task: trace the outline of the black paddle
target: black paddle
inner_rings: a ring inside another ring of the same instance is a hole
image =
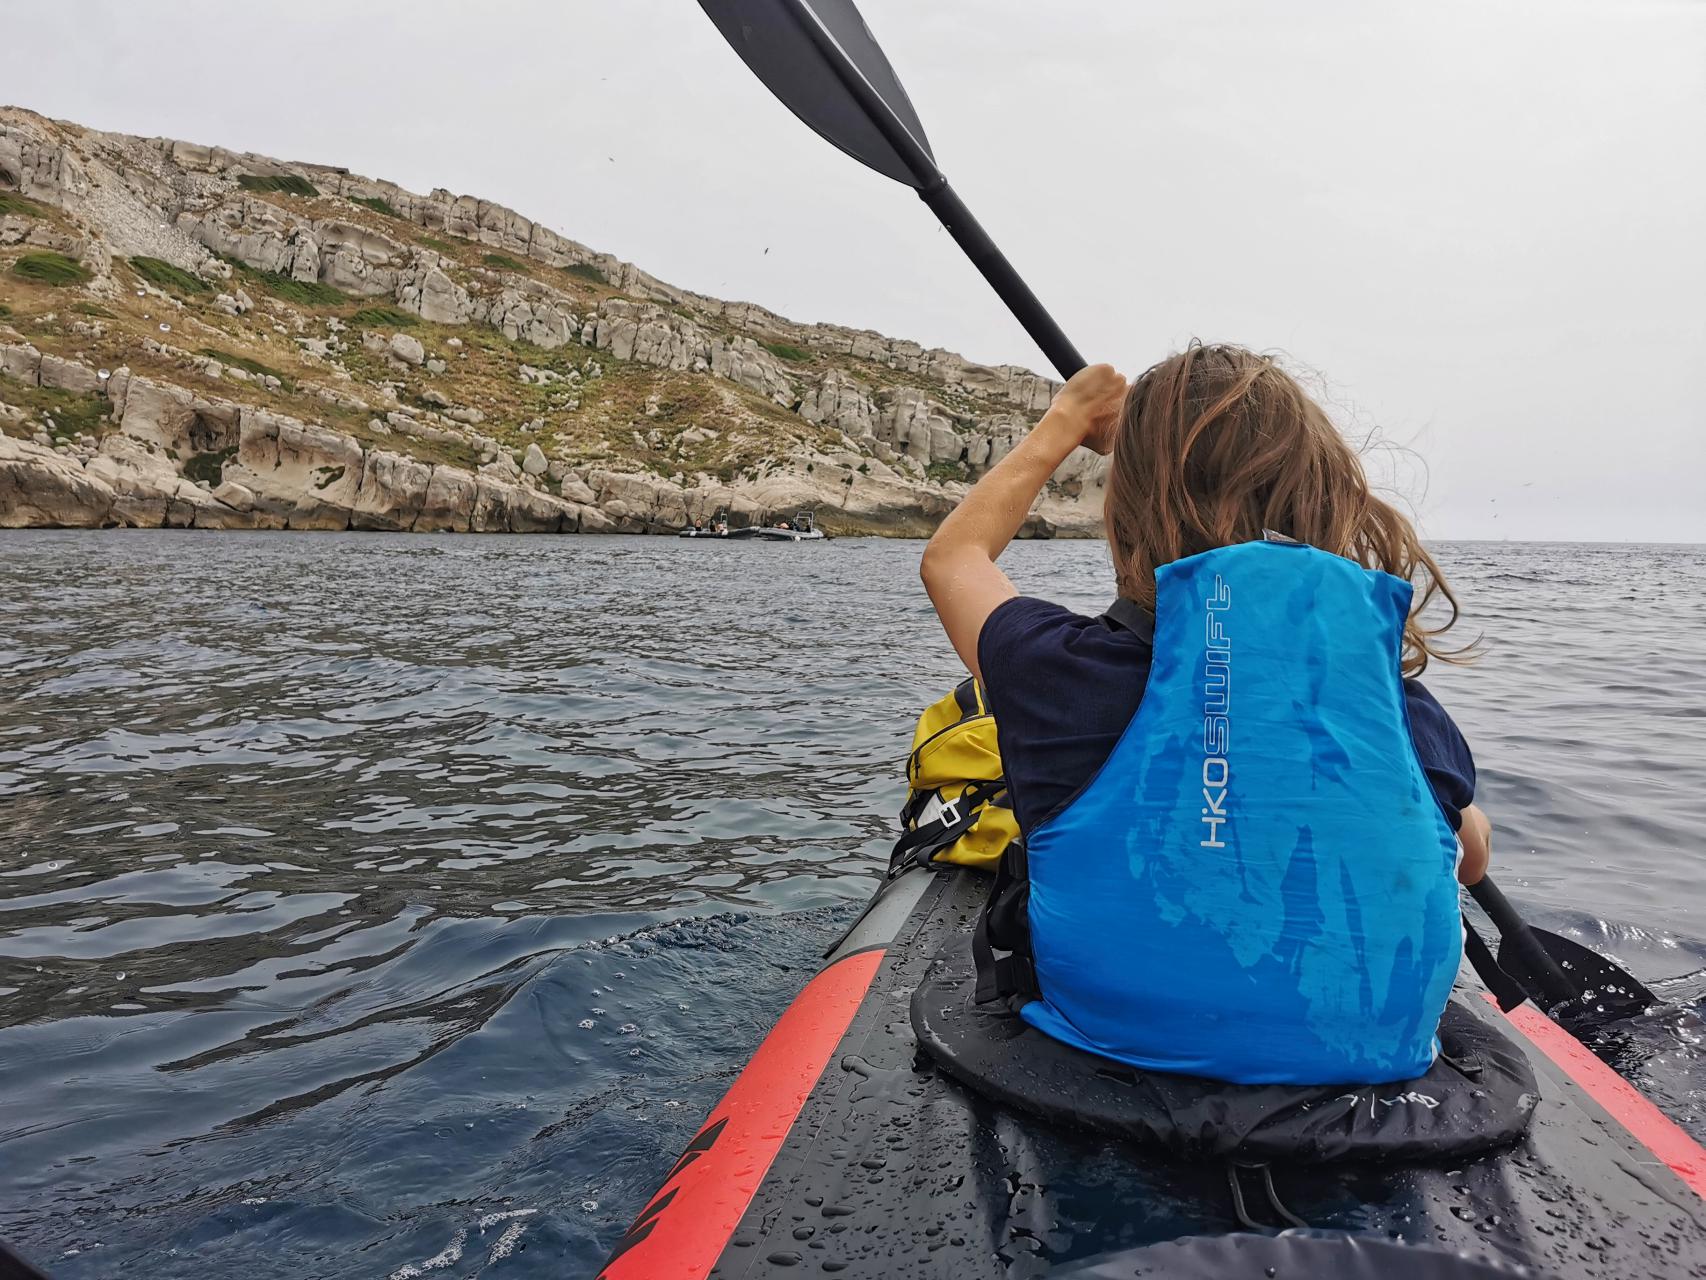
[[[1657,1003],[1657,997],[1627,971],[1582,944],[1527,924],[1490,878],[1484,878],[1469,891],[1500,932],[1501,941],[1497,956],[1499,968],[1518,982],[1540,1007],[1558,1020],[1568,1022],[1602,1022],[1630,1016]]]
[[[698,0],[704,10],[746,64],[783,104],[827,141],[881,174],[915,188],[1063,377],[1076,373],[1086,362],[950,187],[935,163],[925,132],[905,91],[852,0]],[[1470,890],[1501,932],[1498,964],[1536,1003],[1565,1017],[1587,1012],[1599,1017],[1621,1016],[1650,1006],[1657,999],[1631,975],[1591,950],[1557,935],[1529,928],[1489,879]]]
[[[1085,360],[965,206],[938,169],[921,123],[888,61],[851,0],[699,0],[702,7],[750,69],[798,117],[828,141],[877,172],[914,188],[966,253],[1064,379],[1085,367]]]

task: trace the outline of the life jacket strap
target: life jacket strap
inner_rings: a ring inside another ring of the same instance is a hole
[[[915,791],[901,812],[903,832],[892,848],[887,875],[890,879],[913,867],[930,867],[937,853],[953,844],[974,827],[986,805],[1004,803],[1006,788],[1005,779],[972,781],[959,796],[942,801],[939,815],[930,821],[914,825],[934,791]]]
[[[974,1001],[981,1004],[1004,999],[1022,1004],[1041,995],[1031,955],[1028,915],[1029,884],[1028,869],[1023,841],[1013,841],[1002,854],[990,892],[976,922],[972,940],[972,954],[976,975]],[[997,948],[1009,954],[999,957],[994,954]]]
[[[1119,597],[1104,612],[1102,617],[1112,624],[1132,634],[1137,638],[1146,642],[1153,642],[1155,622],[1154,614],[1128,598]]]

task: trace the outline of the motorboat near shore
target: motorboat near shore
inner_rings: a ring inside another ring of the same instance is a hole
[[[1258,1130],[1241,1128],[1239,1086],[1138,1072],[1095,1058],[1072,1090],[1057,1088],[1062,1062],[1040,1063],[1034,1033],[972,1001],[968,952],[989,881],[966,868],[912,868],[889,878],[768,1035],[614,1250],[601,1280],[818,1275],[889,1280],[911,1277],[1337,1277],[1361,1280],[1514,1280],[1518,1277],[1706,1277],[1706,1151],[1561,1025],[1527,1003],[1503,1013],[1467,964],[1441,1027],[1442,1063],[1424,1080],[1396,1086],[1332,1087],[1303,1104],[1272,1107]],[[1022,1102],[1041,1080],[1044,1108]]]
[[[812,512],[801,511],[790,520],[729,529],[725,520],[715,519],[708,525],[696,524],[680,530],[677,537],[689,539],[709,538],[733,540],[795,542],[825,540],[827,535],[816,528]]]

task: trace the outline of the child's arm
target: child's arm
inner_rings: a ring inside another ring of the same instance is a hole
[[[1022,526],[1031,505],[1055,470],[1081,444],[1105,455],[1111,446],[1111,432],[1127,391],[1126,380],[1107,364],[1083,368],[1063,387],[1038,425],[978,483],[942,524],[926,548],[920,567],[922,580],[952,644],[971,673],[980,678],[976,647],[983,624],[996,607],[1019,592],[994,562]]]
[[[1463,848],[1463,855],[1458,867],[1458,880],[1465,885],[1472,885],[1479,882],[1487,872],[1490,859],[1491,822],[1476,804],[1472,803],[1461,808],[1462,822],[1458,835]]]

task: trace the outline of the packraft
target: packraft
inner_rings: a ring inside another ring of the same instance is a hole
[[[1017,1017],[970,999],[964,956],[991,879],[966,867],[937,864],[884,879],[856,925],[832,950],[673,1163],[659,1164],[657,1187],[613,1246],[602,1280],[755,1280],[835,1273],[839,1280],[903,1280],[941,1277],[1326,1276],[1397,1280],[1706,1276],[1706,1152],[1569,1033],[1526,1003],[1503,1016],[1467,967],[1444,1034],[1465,1088],[1448,1101],[1426,1084],[1313,1090],[1287,1086],[1234,1086],[1138,1071],[1049,1039]],[[931,1050],[937,1018],[972,1027],[1000,1079],[975,1085]],[[1030,1052],[1041,1047],[1075,1058],[1083,1073],[1062,1081]],[[1120,1095],[1143,1095],[1111,1132],[1094,1118]],[[1045,1116],[1032,1099],[1084,1101],[1076,1116]],[[1465,1154],[1481,1121],[1495,1122],[1479,1155]],[[1172,1126],[1145,1136],[1142,1116],[1169,1118]],[[1254,1109],[1272,1121],[1238,1140]]]

